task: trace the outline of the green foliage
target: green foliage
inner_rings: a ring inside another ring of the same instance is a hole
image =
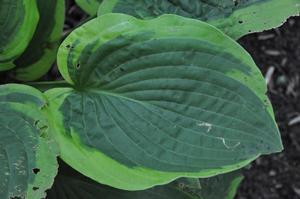
[[[32,37],[39,18],[38,9],[37,10],[36,0],[9,0],[11,1],[4,0],[0,0],[0,48],[0,71],[8,70],[16,66],[12,63],[15,58],[21,55],[26,48]]]
[[[32,81],[37,79],[44,75],[50,68],[54,62],[56,58],[57,51],[60,43],[64,21],[64,0],[50,0],[52,1],[38,0],[38,9],[40,14],[40,18],[36,30],[30,43],[24,53],[14,62],[17,67],[15,71],[15,78],[22,81]]]
[[[281,151],[282,147],[280,136],[273,117],[271,107],[265,95],[266,90],[264,80],[251,58],[239,45],[221,32],[205,23],[173,15],[167,15],[151,20],[140,20],[123,14],[108,14],[90,21],[71,33],[61,46],[58,55],[58,64],[63,77],[72,85],[73,89],[52,89],[46,93],[57,121],[56,139],[61,147],[61,157],[70,165],[86,175],[101,183],[128,190],[139,190],[166,183],[180,177],[207,177],[241,168],[260,155]],[[82,165],[82,161],[86,162],[90,166]],[[98,165],[101,161],[101,173]],[[131,176],[131,183],[127,182]]]
[[[0,50],[0,71],[9,70],[7,69],[15,68],[12,72],[12,76],[21,81],[32,81],[37,79],[44,75],[49,70],[56,58],[56,54],[60,43],[64,21],[64,0],[53,0],[49,1],[37,0],[31,0],[5,1],[1,3],[1,14],[0,16],[2,21],[9,21],[6,23],[1,23],[1,29]]]
[[[242,36],[253,32],[257,32],[273,28],[280,25],[289,17],[300,13],[300,0],[138,0],[104,0],[102,4],[99,8],[98,15],[112,12],[129,14],[139,18],[146,19],[156,17],[165,14],[175,14],[208,22],[209,23],[219,28],[234,39],[238,39]]]
[[[55,142],[48,136],[51,129],[46,118],[41,110],[45,108],[47,102],[39,91],[27,86],[11,84],[0,86],[0,162],[0,199],[9,199],[15,197],[25,197],[29,199],[39,199],[45,196],[45,191],[51,187],[55,176],[57,172],[57,166],[56,157],[58,154]]]
[[[97,13],[98,8],[100,4],[103,0],[75,0],[75,1],[80,8],[81,8],[87,13],[92,16],[96,15]]]
[[[60,172],[56,178],[53,188],[48,192],[47,199],[83,199],[81,198],[96,199],[102,198],[109,199],[115,199],[119,198],[126,199],[196,199],[233,199],[236,190],[243,178],[239,171],[221,175],[206,179],[181,178],[167,185],[154,187],[143,191],[128,191],[120,190],[100,184],[86,177],[71,169],[61,162],[60,165]]]
[[[92,198],[124,198],[233,199],[237,188],[243,178],[238,170],[244,167],[261,155],[280,152],[283,148],[271,105],[266,95],[267,89],[264,78],[249,54],[234,40],[250,32],[261,31],[278,25],[288,17],[299,13],[299,0],[241,0],[235,1],[193,0],[121,0],[77,0],[78,4],[92,16],[98,9],[99,16],[73,31],[58,48],[62,34],[64,15],[64,0],[0,0],[0,72],[12,69],[9,74],[22,81],[31,81],[39,78],[46,73],[57,57],[58,67],[65,82],[31,83],[42,91],[20,84],[9,84],[0,86],[0,199],[16,198],[37,199],[45,197],[45,191],[51,187],[57,171],[57,156],[86,177],[61,173],[57,176],[56,185],[49,193],[49,198],[69,199]]]

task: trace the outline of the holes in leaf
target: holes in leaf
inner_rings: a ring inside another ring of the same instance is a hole
[[[234,0],[234,6],[238,6],[239,2],[239,0]]]
[[[34,187],[32,188],[34,192],[35,191],[39,189],[39,187]]]
[[[33,168],[32,170],[34,174],[38,174],[40,171],[40,169],[38,168]]]
[[[45,125],[45,126],[40,127],[40,130],[43,131],[47,130],[48,128],[49,127]]]
[[[48,105],[48,103],[46,101],[40,108],[41,110],[45,109]]]
[[[76,68],[78,71],[80,68],[80,63],[77,63]]]
[[[244,22],[241,20],[239,20],[238,23],[241,24]]]
[[[37,127],[40,121],[41,120],[37,120],[35,121],[34,122],[34,126],[36,126]]]
[[[71,45],[69,43],[68,45],[64,46],[69,49],[73,49],[75,47]]]
[[[35,121],[34,122],[34,126],[38,129],[40,133],[40,137],[46,137],[47,133],[49,127],[45,121],[37,120]]]
[[[179,189],[184,189],[185,188],[185,184],[181,182],[179,183],[178,184]]]

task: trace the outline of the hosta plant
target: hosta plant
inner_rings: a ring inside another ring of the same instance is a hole
[[[75,0],[75,1],[80,8],[81,8],[87,13],[92,16],[95,16],[97,14],[98,8],[100,4],[103,0]]]
[[[56,183],[48,193],[47,199],[116,198],[125,198],[232,199],[242,178],[239,171],[261,155],[280,152],[283,148],[271,105],[266,95],[267,90],[263,76],[249,54],[231,38],[237,38],[246,33],[234,26],[219,30],[212,21],[201,18],[181,16],[172,6],[166,15],[163,7],[156,7],[172,2],[182,6],[189,1],[161,1],[157,4],[153,1],[138,1],[139,9],[131,5],[132,1],[103,1],[99,9],[99,16],[76,29],[60,45],[57,55],[58,68],[64,80],[63,84],[51,83],[33,83],[37,88],[19,84],[8,84],[0,86],[0,198],[7,199],[15,198],[38,199],[46,197],[45,191],[51,187],[56,176]],[[20,20],[16,19],[20,27],[6,40],[4,35],[0,35],[4,39],[1,49],[1,67],[8,69],[19,63],[14,71],[38,71],[33,61],[35,56],[43,63],[51,63],[46,60],[52,56],[44,51],[45,57],[36,50],[46,42],[62,28],[47,27],[44,23],[40,23],[32,40],[34,44],[29,44],[28,38],[20,38],[17,34],[22,31]],[[265,8],[271,2],[281,5],[275,1],[236,1],[231,14],[221,14],[214,9],[209,10],[219,24],[232,20],[232,16],[254,9]],[[46,6],[56,11],[45,14],[42,18],[58,19],[54,13],[61,13],[61,7],[58,0]],[[297,1],[285,1],[292,10],[278,15],[280,20],[299,11]],[[24,16],[32,14],[36,18],[46,4],[32,4],[32,12],[21,12]],[[262,27],[260,23],[244,23],[256,27],[257,31],[277,25],[278,20],[271,20]],[[61,170],[57,176],[58,168],[57,156],[77,171],[70,172],[70,168],[61,162]],[[218,4],[210,0],[208,5],[196,0],[193,4],[204,8]],[[22,49],[8,48],[14,42],[22,44]],[[22,72],[16,77],[26,80],[31,78]],[[162,11],[150,16],[149,8]],[[23,6],[35,1],[23,0]],[[264,14],[270,16],[271,8]],[[113,11],[126,13],[106,13]],[[11,5],[3,0],[5,6]]]
[[[276,27],[284,23],[289,16],[300,14],[300,0],[104,0],[99,9],[98,13],[99,15],[112,12],[129,14],[139,18],[146,19],[156,17],[165,14],[175,14],[208,22],[209,23],[219,28],[228,35],[235,39],[237,39],[244,35],[254,32],[257,32]]]
[[[0,0],[0,29],[1,33],[0,48],[0,71],[5,71],[14,68],[10,73],[14,78],[23,81],[30,81],[38,79],[48,71],[55,60],[58,47],[60,42],[64,20],[64,0],[53,0],[49,1],[41,0]]]

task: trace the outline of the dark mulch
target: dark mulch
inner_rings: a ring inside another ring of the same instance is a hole
[[[295,118],[300,117],[300,17],[290,18],[282,27],[272,30],[257,34],[248,35],[240,39],[239,43],[246,48],[253,58],[264,74],[269,73],[269,96],[273,104],[276,115],[276,119],[280,128],[283,142],[285,149],[282,153],[263,157],[257,160],[249,171],[245,172],[245,179],[240,188],[237,199],[300,199],[300,120],[297,124]]]
[[[300,17],[295,17],[288,20],[286,24],[279,28],[261,33],[248,35],[239,40],[239,43],[246,48],[262,71],[264,75],[268,77],[269,93],[268,93],[274,107],[278,124],[281,131],[283,142],[285,149],[283,153],[261,157],[253,163],[250,170],[245,171],[245,179],[241,185],[236,199],[300,199],[300,122],[294,119],[300,116]],[[65,35],[88,17],[76,6],[72,0],[67,0],[67,5],[65,29]],[[55,65],[50,72],[41,79],[46,80],[53,80],[61,78]],[[6,75],[0,73],[0,83],[4,83],[13,81]]]

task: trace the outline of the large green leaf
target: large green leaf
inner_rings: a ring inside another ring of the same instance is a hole
[[[42,0],[38,0],[38,8],[40,15],[40,19],[34,35],[29,45],[23,54],[14,62],[17,67],[15,71],[14,71],[16,79],[24,81],[31,81],[35,80],[39,78],[43,75],[49,70],[56,58],[57,52],[61,39],[64,21],[64,13],[65,11],[64,0],[54,0],[48,1]]]
[[[239,171],[221,175],[205,179],[195,179],[187,178],[179,179],[167,185],[156,187],[142,191],[125,191],[102,185],[90,179],[83,176],[69,167],[62,163],[60,163],[60,171],[52,188],[48,192],[47,199],[98,199],[102,198],[109,199],[182,199],[233,199],[237,188],[243,177]]]
[[[55,143],[48,135],[50,128],[47,120],[41,111],[48,105],[40,92],[28,86],[10,84],[12,85],[8,85],[0,86],[0,162],[0,199],[9,199],[17,197],[29,199],[39,199],[45,196],[45,190],[51,187],[58,168],[56,158],[57,154],[57,148]]]
[[[179,177],[207,177],[238,169],[246,165],[261,154],[268,154],[282,150],[280,135],[273,117],[272,108],[265,94],[266,90],[265,81],[248,53],[234,41],[215,28],[203,22],[174,15],[167,15],[151,20],[140,20],[130,16],[121,14],[108,14],[94,19],[72,32],[61,46],[58,55],[58,64],[63,77],[74,87],[49,90],[46,94],[50,98],[51,118],[58,119],[55,137],[59,143],[63,159],[74,168],[97,181],[120,189],[137,190],[148,188],[154,185],[167,183]]]
[[[75,0],[75,1],[84,11],[90,15],[92,15],[92,16],[97,14],[97,11],[100,4],[103,0]]]
[[[0,71],[8,70],[14,67],[12,61],[20,55],[24,51],[31,39],[33,35],[39,18],[38,11],[36,4],[36,0],[0,0]]]
[[[235,40],[246,34],[253,32],[257,32],[276,27],[280,25],[289,17],[300,13],[300,0],[138,0],[104,0],[98,11],[99,15],[112,12],[129,14],[142,19],[151,18],[165,14],[175,14],[208,22],[213,25],[221,29]]]

